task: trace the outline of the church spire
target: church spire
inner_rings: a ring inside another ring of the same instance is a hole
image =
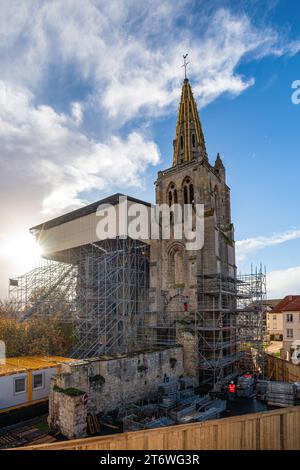
[[[204,137],[201,124],[199,117],[196,103],[190,85],[189,81],[186,77],[183,83],[178,115],[176,130],[176,137],[173,142],[174,149],[173,166],[175,166],[181,163],[197,160],[207,159],[207,155]]]

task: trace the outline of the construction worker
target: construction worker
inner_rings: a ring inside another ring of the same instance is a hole
[[[229,385],[228,386],[227,392],[228,400],[228,409],[230,410],[231,408],[231,404],[234,399],[235,399],[236,393],[236,386],[234,382],[235,381],[231,381]]]

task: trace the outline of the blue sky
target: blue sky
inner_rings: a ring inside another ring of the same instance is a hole
[[[84,0],[47,1],[39,0],[2,0],[0,6],[0,208],[0,295],[6,295],[8,275],[21,274],[32,266],[34,250],[28,227],[111,193],[119,191],[154,202],[154,182],[157,171],[170,166],[180,92],[183,75],[182,54],[188,51],[190,63],[188,73],[197,102],[211,163],[219,151],[226,166],[228,183],[232,191],[232,214],[236,232],[239,268],[244,272],[260,262],[267,265],[270,297],[300,293],[300,234],[298,178],[300,168],[299,149],[300,106],[291,103],[292,83],[300,78],[300,3],[293,0],[245,1],[168,0],[140,2],[136,0]]]

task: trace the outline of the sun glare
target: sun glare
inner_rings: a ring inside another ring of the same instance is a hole
[[[7,238],[1,243],[0,248],[0,255],[8,261],[12,261],[13,263],[21,272],[32,269],[36,265],[39,260],[41,256],[41,250],[40,246],[36,243],[35,238],[31,235],[24,235],[18,236],[12,235],[11,238]]]

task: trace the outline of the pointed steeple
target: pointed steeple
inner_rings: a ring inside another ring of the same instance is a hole
[[[205,141],[199,116],[196,104],[189,81],[186,77],[183,84],[176,129],[176,137],[173,142],[174,149],[173,166],[190,161],[207,159],[207,155]]]
[[[215,168],[218,169],[224,169],[224,167],[223,162],[219,153],[218,152],[217,157],[215,163]]]
[[[221,157],[219,153],[218,152],[214,167],[216,172],[221,179],[225,180],[225,168]]]

